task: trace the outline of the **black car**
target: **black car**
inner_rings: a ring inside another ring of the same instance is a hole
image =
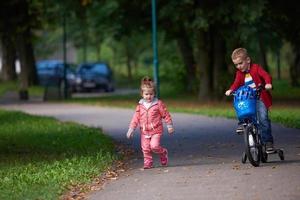
[[[90,91],[96,89],[102,89],[107,92],[110,92],[115,90],[114,86],[113,73],[111,69],[107,63],[101,62],[97,62],[93,63],[86,63],[80,64],[77,70],[76,77],[76,90],[79,91]]]
[[[43,60],[36,62],[36,66],[39,83],[39,85],[44,86],[55,86],[62,87],[64,82],[63,83],[64,77],[64,65],[63,61],[57,60]],[[74,69],[72,69],[71,64],[66,64],[67,70],[66,79],[67,77],[68,85],[73,92],[75,89],[75,78],[76,78]]]

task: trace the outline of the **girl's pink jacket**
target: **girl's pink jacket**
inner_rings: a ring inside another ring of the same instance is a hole
[[[134,130],[139,124],[142,135],[143,134],[162,134],[163,132],[163,126],[162,119],[164,119],[167,125],[168,126],[172,126],[172,118],[165,105],[162,101],[155,98],[153,101],[152,105],[147,109],[143,104],[143,99],[140,100],[138,105],[137,106],[133,117],[130,123],[129,128],[133,129]]]

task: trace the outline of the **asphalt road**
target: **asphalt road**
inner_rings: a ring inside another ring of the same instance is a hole
[[[137,152],[135,158],[130,161],[130,169],[125,172],[116,180],[107,181],[102,190],[90,193],[88,199],[95,200],[131,200],[135,199],[142,200],[208,200],[228,199],[233,200],[237,199],[266,200],[300,200],[300,130],[288,128],[273,123],[272,128],[276,146],[284,149],[285,155],[285,161],[281,161],[277,155],[269,155],[269,163],[264,163],[259,167],[253,167],[248,163],[242,164],[240,160],[243,149],[243,138],[234,134],[234,130],[236,126],[236,121],[222,118],[212,118],[196,115],[172,113],[176,133],[171,137],[165,132],[162,143],[169,151],[169,167],[160,167],[158,156],[155,156],[155,168],[148,170],[142,170],[143,162],[139,144],[139,135],[137,131],[133,140],[127,140],[125,136],[129,122],[134,110],[87,106],[72,104],[57,104],[35,103],[33,104],[8,104],[1,106],[6,109],[21,110],[31,114],[53,116],[62,121],[72,121],[95,127],[102,127],[105,132],[117,140],[134,148]]]

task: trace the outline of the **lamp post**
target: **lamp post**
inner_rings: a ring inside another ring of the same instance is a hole
[[[154,73],[154,79],[157,89],[157,97],[159,97],[160,93],[159,86],[160,88],[159,81],[159,69],[158,71],[159,65],[158,57],[157,42],[157,37],[156,20],[156,0],[152,0],[152,37],[153,55]]]

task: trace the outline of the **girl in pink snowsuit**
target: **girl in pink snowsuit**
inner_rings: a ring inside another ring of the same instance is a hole
[[[172,123],[172,119],[164,103],[160,100],[155,97],[155,86],[153,81],[148,77],[144,77],[141,82],[141,96],[143,97],[139,102],[137,106],[133,117],[130,123],[129,128],[127,134],[127,138],[132,138],[135,129],[139,124],[141,133],[141,147],[143,152],[144,160],[144,169],[149,169],[153,167],[153,163],[152,152],[159,154],[162,167],[163,166],[167,166],[168,162],[168,151],[160,145],[160,141],[163,133],[163,127],[162,118],[166,122],[169,134],[173,134],[174,130]]]

